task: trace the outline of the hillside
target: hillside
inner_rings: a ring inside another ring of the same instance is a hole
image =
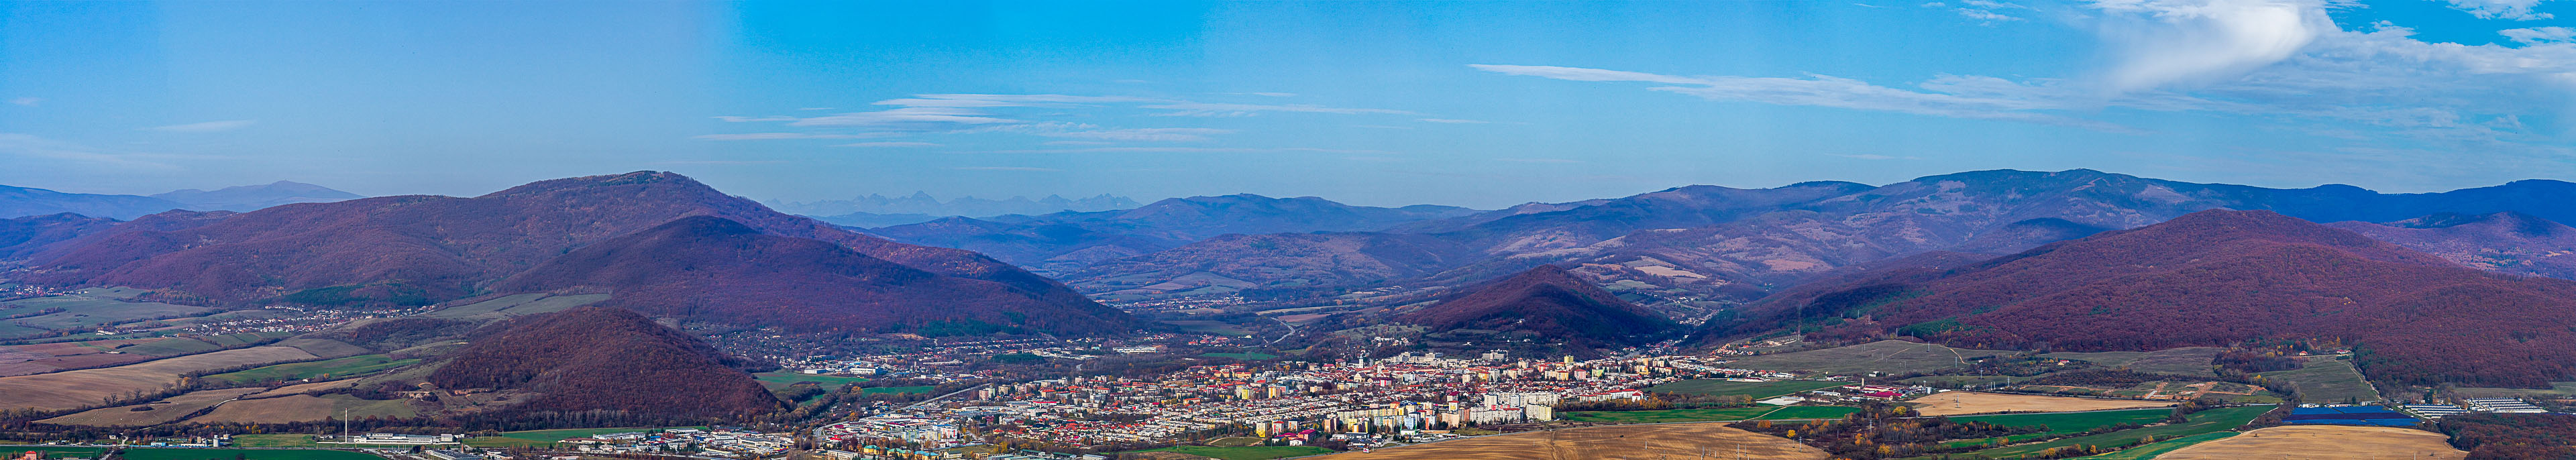
[[[280,181],[268,184],[228,187],[211,191],[192,189],[186,189],[152,195],[151,197],[184,204],[187,209],[204,211],[221,210],[241,212],[294,203],[327,202],[355,199],[363,196],[317,185],[286,181]]]
[[[493,292],[605,292],[613,295],[597,306],[620,307],[659,316],[732,325],[773,326],[799,332],[985,331],[999,328],[1024,329],[1071,336],[1113,334],[1137,327],[1125,313],[1079,298],[1033,298],[998,282],[941,275],[882,260],[824,241],[764,234],[738,222],[711,216],[691,216],[633,234],[592,243],[495,284]]]
[[[1398,322],[1423,326],[1435,332],[1466,329],[1529,334],[1552,344],[1581,348],[1631,346],[1652,342],[1679,328],[1678,323],[1631,304],[1580,279],[1561,267],[1545,265],[1500,280],[1491,282],[1456,297],[1395,317]]]
[[[521,272],[587,244],[634,233],[687,216],[719,216],[769,234],[831,242],[872,257],[941,275],[998,282],[1016,294],[1049,303],[1081,302],[1083,298],[1053,281],[968,251],[902,244],[855,233],[809,219],[773,212],[749,200],[724,194],[683,176],[662,171],[541,181],[477,197],[397,196],[283,206],[236,214],[197,226],[111,233],[38,258],[22,280],[59,285],[111,285],[184,290],[224,303],[246,303],[277,299],[319,305],[358,303],[424,304],[482,294],[485,284]]]
[[[697,419],[747,416],[785,408],[746,372],[728,366],[729,358],[693,337],[659,325],[637,313],[612,308],[582,307],[555,313],[520,318],[490,326],[468,346],[446,357],[425,379],[443,389],[484,389],[534,393],[505,411],[519,416],[586,411],[620,411],[631,419]]]
[[[0,219],[0,263],[25,259],[55,245],[87,235],[104,231],[118,223],[112,219],[87,217],[70,213]]]
[[[143,196],[67,193],[44,189],[16,187],[0,185],[0,218],[10,218],[68,213],[85,216],[118,219],[132,219],[143,215],[187,207],[183,204],[167,200]]]
[[[1476,211],[1457,207],[1421,205],[1392,208],[1353,206],[1315,197],[1277,198],[1246,194],[1165,199],[1133,209],[1093,212],[1065,212],[1037,215],[1007,215],[976,219],[954,218],[871,229],[870,233],[909,243],[974,250],[1019,265],[1059,274],[1081,270],[1097,263],[1174,248],[1227,234],[1251,234],[1368,231],[1419,221],[1467,215]]]
[[[2336,222],[2329,225],[2441,257],[2462,265],[2506,273],[2576,280],[2576,228],[2515,211],[2476,215],[2445,213],[2380,224],[2357,222]]]
[[[2560,313],[2576,307],[2576,281],[2493,275],[2355,233],[2265,211],[2203,211],[2139,229],[2107,232],[1962,267],[1894,269],[1796,289],[1705,325],[1697,340],[1705,344],[1781,327],[1802,328],[1821,340],[1859,340],[1903,334],[1974,348],[2041,347],[2064,351],[2152,350],[2188,346],[2221,346],[2256,340],[2295,340],[2356,345],[2362,370],[2374,379],[2417,384],[2452,382],[2489,386],[2532,387],[2576,376],[2576,319]]]

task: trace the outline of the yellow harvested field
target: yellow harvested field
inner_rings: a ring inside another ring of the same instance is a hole
[[[2141,408],[2171,406],[2173,402],[2102,399],[1950,391],[1927,396],[1908,401],[1914,404],[1913,409],[1924,416],[1976,414],[2007,412],[2061,412]]]
[[[2314,425],[2295,425],[2258,429],[2236,436],[2197,444],[2156,456],[2156,460],[2202,460],[2283,459],[2291,460],[2324,459],[2362,460],[2387,459],[2456,460],[2466,458],[2467,454],[2448,445],[2444,435],[2423,430],[2393,427]]]
[[[173,422],[201,410],[260,390],[259,389],[226,389],[191,392],[146,404],[102,408],[42,420],[38,422],[68,425],[99,426],[146,426]],[[148,406],[149,410],[134,410]]]
[[[1711,458],[1771,460],[1820,460],[1830,458],[1824,451],[1786,439],[1725,427],[1723,423],[1693,423],[1688,424],[1634,425],[1608,426],[1521,433],[1464,439],[1382,449],[1370,453],[1348,452],[1313,458],[1331,460],[1414,460],[1459,459],[1530,460],[1696,458],[1705,453]]]
[[[314,355],[293,347],[264,346],[169,358],[115,367],[7,377],[0,377],[0,410],[15,409],[63,410],[99,406],[106,399],[135,392],[150,392],[162,390],[176,384],[183,374],[263,364],[316,359]]]
[[[284,423],[326,420],[335,414],[333,408],[336,401],[309,395],[294,395],[276,398],[241,400],[223,405],[204,415],[187,420],[192,423]]]

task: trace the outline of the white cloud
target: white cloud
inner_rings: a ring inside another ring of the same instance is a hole
[[[2565,27],[2552,26],[2545,27],[2510,29],[2499,31],[2500,34],[2515,42],[2527,45],[2536,45],[2550,43],[2559,43],[2576,42],[2576,29]]]
[[[2014,3],[1986,0],[1961,0],[1961,7],[1954,9],[1956,13],[1969,18],[1985,21],[1989,24],[2006,21],[2022,21],[2022,18],[2001,13],[1999,10],[2033,10],[2030,7]],[[1945,4],[1933,3],[1925,6],[1938,8],[1946,6]]]
[[[151,127],[145,129],[155,131],[189,133],[205,133],[231,131],[254,125],[255,120],[225,120]]]
[[[1141,106],[1147,109],[1173,110],[1162,115],[1181,116],[1249,116],[1264,112],[1284,112],[1350,114],[1392,114],[1403,115],[1412,113],[1399,110],[1363,108],[1344,108],[1302,104],[1279,105],[1185,102],[1176,102]]]
[[[890,137],[895,133],[826,134],[783,132],[766,132],[764,133],[744,133],[710,134],[693,136],[694,139],[727,141],[738,140],[775,140],[798,139],[860,139]]]
[[[872,103],[878,105],[892,105],[912,107],[986,108],[993,107],[1046,107],[1084,104],[1170,102],[1162,99],[1116,96],[1081,96],[1050,94],[919,94],[912,98],[891,99]]]
[[[2081,127],[2113,132],[2135,133],[2136,130],[2111,124],[2034,112],[2058,107],[2052,102],[2012,98],[1968,96],[1935,92],[1923,92],[1877,86],[1854,79],[1812,74],[1802,78],[1718,76],[1704,77],[1686,77],[1623,71],[1547,66],[1469,65],[1474,68],[1501,73],[1581,81],[1629,81],[1671,84],[1648,89],[1694,96],[1712,100],[1734,100],[1782,105],[1830,107],[1952,117],[2019,121]]]
[[[2548,19],[2555,18],[2551,14],[2534,12],[2533,9],[2544,0],[2448,0],[2454,8],[2468,12],[2480,18],[2493,19],[2528,20]]]
[[[10,103],[16,105],[30,107],[34,107],[40,105],[44,99],[36,97],[20,97],[9,100]]]
[[[2336,30],[2319,0],[2099,0],[2094,4],[2105,13],[2098,30],[2113,47],[2119,62],[2110,69],[2105,82],[2109,91],[2122,92],[2146,90],[2173,85],[2201,85],[2233,77],[2285,60],[2324,34]]]
[[[835,147],[867,147],[871,148],[882,147],[927,147],[940,146],[941,144],[927,142],[909,141],[883,141],[879,142],[864,142],[832,145]]]
[[[879,126],[903,129],[951,129],[962,126],[1008,123],[1019,123],[1020,120],[997,117],[985,112],[953,107],[910,106],[901,108],[871,112],[857,112],[801,119],[788,123],[792,126]]]

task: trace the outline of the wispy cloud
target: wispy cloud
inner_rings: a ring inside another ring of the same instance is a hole
[[[882,142],[864,142],[833,145],[836,147],[865,147],[869,148],[888,147],[932,147],[942,145],[938,143],[910,141],[886,141]]]
[[[761,133],[742,133],[710,134],[691,136],[695,139],[724,141],[751,140],[817,139],[861,139],[890,137],[900,134],[894,133],[868,133],[846,134],[805,133],[787,132],[765,132]]]
[[[1341,114],[1384,114],[1405,115],[1413,112],[1387,109],[1333,107],[1303,104],[1292,104],[1284,105],[1186,102],[1143,105],[1142,108],[1173,111],[1162,115],[1177,116],[1250,116],[1265,112],[1287,112]]]
[[[43,98],[33,97],[20,97],[9,100],[11,104],[22,106],[31,107],[39,106],[43,102]]]
[[[963,126],[1016,123],[1020,120],[997,117],[985,112],[953,107],[916,106],[873,112],[856,112],[801,119],[788,123],[792,126],[858,126],[885,127],[895,129],[936,129]]]
[[[2555,18],[2551,14],[2532,11],[2542,0],[2448,0],[2454,8],[2468,12],[2480,18],[2493,19],[2505,19],[2523,21]]]
[[[17,133],[0,133],[0,159],[9,159],[11,164],[29,164],[36,160],[50,160],[118,167],[136,167],[156,169],[176,169],[174,165],[152,160],[153,155],[112,152],[73,143],[53,140],[29,134]]]
[[[1567,159],[1543,158],[1496,158],[1495,161],[1522,163],[1570,164],[1584,163],[1583,161]]]
[[[2561,43],[2576,42],[2576,29],[2565,27],[2552,26],[2544,27],[2509,29],[2499,31],[2500,34],[2515,42],[2526,45],[2538,45],[2552,43]]]
[[[1435,123],[1454,124],[1490,124],[1494,122],[1480,120],[1460,119],[1428,118],[1422,118],[1418,121]]]
[[[2028,100],[1916,91],[1879,86],[1853,79],[1813,74],[1800,78],[1723,76],[1687,77],[1636,72],[1572,67],[1480,64],[1469,67],[1490,72],[1576,81],[1659,83],[1673,85],[1647,88],[1713,100],[1737,100],[1781,105],[1816,106],[1952,117],[2018,121],[2080,127],[2110,132],[2141,133],[2134,129],[2107,123],[2036,112],[2053,106]]]
[[[186,133],[205,133],[231,131],[241,129],[255,124],[255,120],[225,120],[151,127],[143,129],[154,131]]]

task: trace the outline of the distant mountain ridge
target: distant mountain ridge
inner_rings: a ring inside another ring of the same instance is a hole
[[[2353,344],[2363,372],[2376,380],[2426,385],[2455,382],[2485,386],[2541,387],[2576,377],[2576,318],[2563,314],[2576,308],[2576,281],[2508,276],[2480,271],[2353,232],[2265,211],[2210,210],[2139,228],[2106,232],[1966,265],[1886,268],[1879,274],[1848,277],[1794,290],[1707,322],[1697,337],[1704,344],[1785,328],[1799,328],[1817,340],[1866,340],[1906,334],[1964,347],[2038,347],[2066,351],[2148,350],[2290,340]]]
[[[2438,256],[2457,264],[2499,272],[2576,280],[2576,228],[2531,215],[2508,211],[2484,214],[2443,213],[2381,224],[2347,221],[2328,225]]]
[[[0,218],[12,218],[66,213],[123,220],[175,209],[185,209],[187,205],[163,199],[143,196],[66,193],[51,190],[0,185]]]
[[[935,217],[957,216],[980,217],[1013,214],[1043,214],[1059,212],[1089,212],[1136,208],[1139,203],[1130,198],[1105,194],[1079,199],[1068,199],[1054,194],[1033,200],[1021,195],[997,200],[966,196],[948,200],[941,200],[923,191],[908,196],[894,197],[872,194],[847,200],[825,200],[806,202],[769,201],[770,206],[783,212],[813,216],[837,216],[853,214],[884,215],[919,215]]]
[[[287,204],[317,202],[329,202],[360,198],[364,196],[316,185],[287,181],[278,181],[270,184],[229,187],[211,191],[185,189],[150,196],[187,205],[186,209],[204,211],[218,210],[244,212]]]
[[[1376,230],[1426,220],[1464,216],[1478,211],[1458,207],[1423,205],[1389,208],[1348,205],[1316,197],[1274,198],[1249,194],[1164,199],[1132,209],[1094,212],[1066,212],[1038,215],[1007,215],[983,219],[949,218],[922,223],[870,229],[869,233],[917,244],[970,249],[1044,272],[1056,273],[1083,268],[1099,262],[1155,252],[1229,234],[1303,233]]]
[[[1841,182],[1809,182],[1768,189],[1689,186],[1620,198],[1522,206],[1331,237],[1380,244],[1280,245],[1267,238],[1215,238],[1146,254],[1097,262],[1079,269],[1050,268],[1086,292],[1143,295],[1180,295],[1238,288],[1280,286],[1370,286],[1401,282],[1441,285],[1499,276],[1542,264],[1657,265],[1660,276],[1629,278],[1661,288],[1735,297],[1781,289],[1843,267],[1940,250],[2004,254],[2105,229],[2133,228],[2208,209],[2263,209],[2314,221],[2393,221],[2442,212],[2471,213],[2515,211],[2550,220],[2576,219],[2576,184],[2538,179],[2441,193],[2383,194],[2340,184],[2293,190],[2171,181],[2079,169],[2053,172],[1998,170],[1944,174],[1880,186]],[[1385,254],[1436,254],[1440,257],[1389,257]]]
[[[906,267],[902,276],[954,281],[920,285],[926,289],[973,285],[975,292],[954,292],[958,312],[983,311],[982,301],[1010,303],[1001,309],[1058,308],[1092,312],[1103,307],[1053,281],[969,251],[908,245],[856,233],[806,218],[777,213],[747,199],[726,195],[677,173],[643,172],[540,181],[476,197],[398,196],[284,206],[237,214],[208,214],[211,218],[141,219],[50,247],[25,262],[31,267],[14,277],[27,282],[68,286],[126,286],[183,291],[219,304],[282,302],[313,305],[376,304],[418,305],[492,294],[493,283],[581,252],[577,250],[695,216],[711,216],[803,245],[844,249],[863,258]],[[542,288],[615,287],[628,284],[593,280],[584,284],[533,284]],[[747,264],[753,259],[699,259],[704,265]],[[634,286],[669,285],[643,276]],[[851,329],[872,329],[882,325],[854,324]],[[679,243],[672,249],[707,249]],[[805,301],[829,304],[828,299],[805,297]]]

